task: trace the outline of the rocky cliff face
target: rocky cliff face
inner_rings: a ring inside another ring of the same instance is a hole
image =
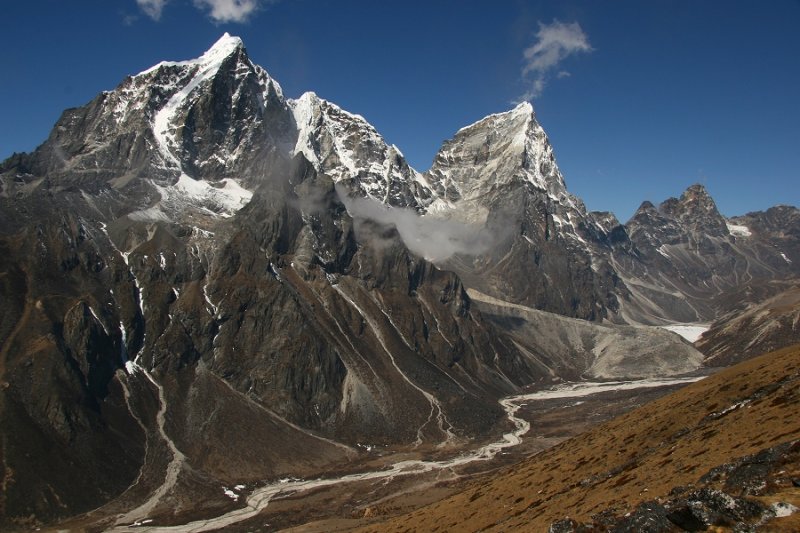
[[[618,304],[612,289],[616,282],[614,274],[596,252],[589,235],[599,230],[580,200],[567,192],[546,134],[536,120],[531,105],[525,102],[508,112],[490,116],[461,130],[443,146],[426,176],[442,200],[428,208],[432,216],[453,219],[488,229],[494,237],[488,249],[456,256],[443,264],[455,271],[473,287],[501,299],[569,316],[600,320],[616,309]]]
[[[360,116],[351,114],[311,93],[306,93],[298,99],[289,102],[297,125],[298,132],[295,153],[302,153],[316,168],[357,196],[370,198],[389,206],[421,210],[432,202],[435,197],[424,177],[408,165],[399,149],[388,145],[373,127]]]

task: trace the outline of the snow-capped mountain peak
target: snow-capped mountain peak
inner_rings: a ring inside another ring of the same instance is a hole
[[[294,122],[279,85],[266,71],[250,61],[241,39],[226,33],[202,55],[190,60],[160,63],[136,75],[128,77],[114,90],[103,92],[87,107],[66,111],[50,138],[40,149],[47,157],[48,170],[81,171],[85,180],[104,181],[116,189],[143,182],[150,184],[138,212],[161,217],[160,207],[173,212],[180,207],[179,197],[193,199],[190,203],[207,214],[230,214],[240,208],[263,177],[265,172],[243,172],[247,168],[268,168],[273,159],[289,152],[294,133]],[[152,203],[159,196],[164,203]]]
[[[337,183],[343,184],[355,194],[368,197],[394,207],[407,207],[419,210],[431,203],[433,194],[421,174],[410,167],[399,150],[386,142],[380,134],[362,116],[348,112],[311,92],[307,92],[297,99],[288,101],[298,130],[294,153],[301,153],[320,171],[328,175]]]
[[[536,119],[532,104],[523,102],[511,110],[490,115],[458,131],[453,138],[445,143],[435,158],[433,165],[426,176],[439,196],[450,202],[470,202],[479,207],[486,203],[485,199],[499,190],[527,186],[542,192],[560,202],[569,203],[570,199],[565,188],[563,178],[556,165],[552,148],[543,129]],[[474,212],[462,217],[472,222],[483,222],[487,213]]]
[[[244,47],[242,39],[237,36],[232,36],[226,32],[201,56],[204,62],[212,62],[228,56],[235,51]]]
[[[206,68],[222,62],[228,57],[239,50],[244,50],[244,45],[242,39],[236,36],[231,36],[229,33],[225,32],[204,54],[194,59],[179,61],[162,61],[143,71],[135,76],[148,75],[164,67],[177,66],[197,66],[202,68]]]

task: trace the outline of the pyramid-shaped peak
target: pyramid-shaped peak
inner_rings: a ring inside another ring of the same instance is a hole
[[[641,204],[637,210],[636,213],[654,210],[655,208],[654,204],[650,201],[646,200],[641,203]]]
[[[226,31],[212,46],[206,53],[218,50],[225,52],[229,52],[244,46],[242,39],[237,36],[232,36]]]
[[[527,101],[523,101],[516,105],[514,109],[510,112],[520,114],[534,114],[534,109],[531,103]]]
[[[459,129],[457,133],[458,134],[477,128],[485,127],[486,125],[515,124],[525,129],[529,126],[530,119],[534,117],[534,113],[533,106],[528,102],[522,102],[510,110],[488,115],[473,123]]]
[[[679,198],[669,198],[659,206],[659,211],[693,230],[699,230],[708,235],[723,235],[727,234],[724,217],[719,212],[715,202],[703,185],[695,184],[686,189]]]
[[[687,188],[683,193],[678,201],[684,210],[691,212],[705,212],[718,213],[715,202],[703,185],[699,184],[694,184]]]
[[[702,185],[698,183],[699,184],[694,184],[687,188],[682,195],[681,199],[684,201],[698,200],[709,201],[713,201],[711,197],[706,188]]]
[[[182,61],[163,61],[137,74],[137,76],[148,75],[159,70],[161,67],[176,66],[199,66],[204,69],[211,67],[213,68],[221,64],[227,58],[240,51],[244,51],[244,45],[241,38],[225,32],[202,56],[193,59]]]
[[[203,63],[213,63],[219,61],[228,57],[234,53],[244,48],[243,40],[237,36],[231,36],[229,33],[225,32],[203,55],[200,59]]]

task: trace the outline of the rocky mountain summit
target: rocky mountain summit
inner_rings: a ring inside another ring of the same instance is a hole
[[[678,198],[668,199],[657,207],[645,201],[625,227],[632,246],[614,246],[612,257],[630,293],[621,315],[635,321],[654,322],[667,318],[681,322],[708,321],[742,303],[745,290],[757,290],[753,301],[758,301],[764,297],[768,282],[797,278],[797,225],[800,220],[800,211],[793,207],[779,206],[762,213],[753,213],[727,220],[719,213],[713,200],[703,186],[693,185]]]
[[[4,428],[0,449],[4,482],[0,500],[3,527],[23,528],[83,512],[105,528],[155,517],[174,524],[200,509],[209,514],[232,504],[219,489],[289,476],[316,475],[327,469],[345,469],[353,457],[368,458],[376,447],[406,446],[422,453],[457,448],[494,430],[503,412],[497,400],[527,385],[562,379],[644,377],[685,372],[701,366],[702,356],[673,333],[615,328],[612,322],[649,323],[707,320],[719,313],[742,283],[793,276],[800,261],[800,217],[796,208],[783,207],[726,221],[701,187],[656,207],[646,204],[626,226],[607,213],[590,213],[566,188],[547,138],[529,103],[463,128],[442,147],[430,171],[419,173],[364,120],[311,93],[290,100],[264,69],[252,63],[241,40],[226,34],[198,59],[161,63],[127,79],[82,107],[65,111],[46,141],[31,154],[15,154],[0,165],[0,422]],[[626,350],[608,348],[620,339]]]

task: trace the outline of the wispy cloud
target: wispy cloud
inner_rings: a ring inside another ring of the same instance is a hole
[[[536,35],[536,42],[523,51],[524,63],[521,76],[530,85],[520,100],[529,100],[540,95],[555,71],[557,78],[569,77],[569,72],[562,69],[557,70],[558,65],[569,56],[582,52],[589,52],[593,50],[589,43],[587,36],[577,22],[565,23],[556,20],[549,24],[539,23],[539,29]]]
[[[451,220],[446,220],[421,216],[414,209],[392,208],[374,199],[358,197],[349,197],[346,191],[340,184],[336,186],[337,193],[355,222],[356,235],[360,242],[369,242],[372,246],[380,247],[385,244],[385,233],[369,224],[370,221],[382,225],[393,226],[408,249],[414,253],[431,261],[443,261],[456,254],[477,255],[487,251],[501,237],[487,229]]]
[[[197,8],[207,13],[210,19],[217,23],[226,23],[230,22],[245,23],[265,4],[273,3],[278,0],[193,0],[192,4]],[[155,21],[160,20],[164,8],[170,0],[136,0],[137,6],[149,17]]]
[[[137,4],[140,8],[147,16],[156,21],[160,20],[163,9],[168,0],[136,0]]]
[[[208,15],[213,21],[221,23],[230,22],[245,23],[259,9],[261,1],[257,0],[194,0],[194,5],[199,8],[208,11]]]

